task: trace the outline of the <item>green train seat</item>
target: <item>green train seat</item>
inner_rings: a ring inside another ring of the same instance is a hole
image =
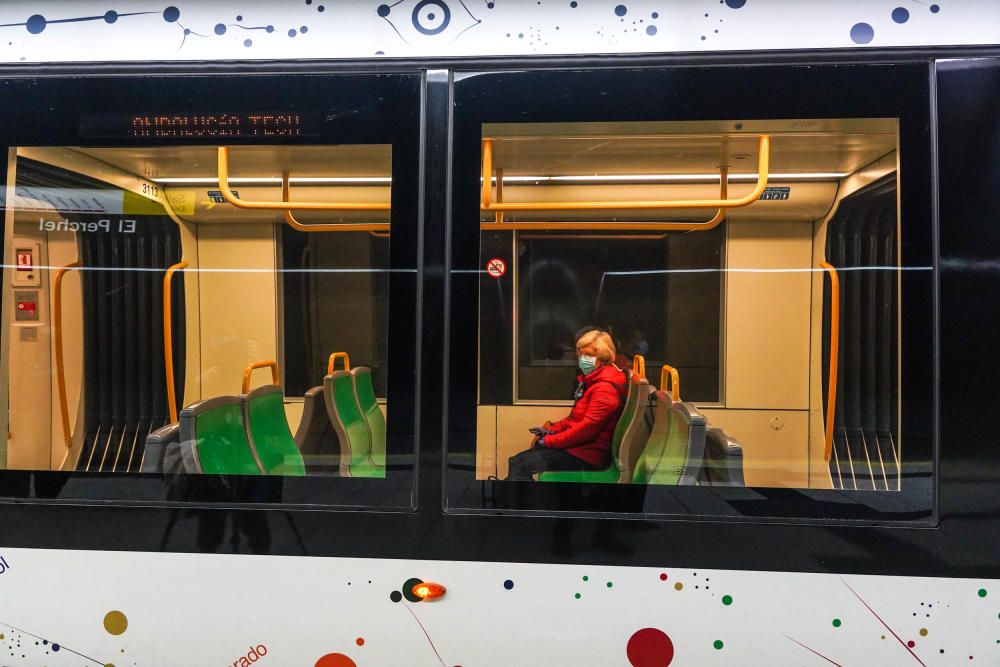
[[[692,404],[679,402],[668,403],[664,392],[659,392],[658,403],[654,425],[650,440],[633,474],[632,482],[636,484],[681,485],[695,485],[704,459],[706,420]],[[661,403],[670,407],[666,409],[659,408]]]
[[[698,478],[699,484],[710,486],[734,486],[741,487],[745,486],[743,466],[743,454],[741,445],[734,439],[726,434],[720,427],[709,427],[706,432],[704,462]]]
[[[366,367],[357,367],[350,370],[354,383],[355,395],[361,412],[364,416],[369,429],[370,441],[369,460],[373,466],[384,468],[386,464],[386,421],[377,401],[373,386],[371,370]]]
[[[197,402],[183,409],[180,415],[180,447],[185,472],[221,474],[258,475],[263,472],[250,449],[243,422],[240,397],[223,396]]]
[[[670,393],[661,390],[653,393],[650,398],[653,415],[653,425],[645,447],[636,460],[632,470],[631,483],[646,484],[651,471],[655,469],[663,455],[668,438],[668,431],[670,423],[671,410],[673,403]]]
[[[324,394],[328,415],[340,442],[341,454],[339,471],[341,476],[350,477],[385,477],[385,469],[374,466],[371,461],[371,436],[367,421],[359,406],[354,386],[354,379],[349,371],[335,371],[324,378]]]
[[[310,388],[304,396],[302,417],[294,437],[295,443],[303,458],[306,469],[309,473],[337,474],[340,463],[340,443],[326,409],[323,386]]]
[[[619,483],[622,468],[620,457],[623,442],[642,436],[638,435],[644,427],[640,423],[645,423],[649,396],[653,389],[644,378],[633,375],[628,382],[628,390],[624,408],[614,431],[611,446],[611,454],[609,467],[601,470],[562,471],[544,472],[538,476],[538,481],[553,482],[599,483]]]
[[[262,471],[267,475],[305,476],[305,468],[302,456],[297,447],[289,428],[285,412],[283,393],[280,387],[275,385],[264,385],[240,397],[242,417],[250,450]]]

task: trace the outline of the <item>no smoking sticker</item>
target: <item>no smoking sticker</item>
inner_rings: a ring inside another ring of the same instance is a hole
[[[507,269],[504,260],[497,258],[493,258],[486,264],[486,271],[490,277],[497,278],[497,279],[505,275]]]

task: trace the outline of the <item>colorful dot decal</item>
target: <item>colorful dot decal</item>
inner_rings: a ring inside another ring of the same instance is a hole
[[[987,590],[985,589],[979,589],[978,594],[979,598],[983,598],[987,596]]]
[[[656,628],[644,628],[635,632],[628,641],[626,648],[626,655],[632,667],[667,667],[672,662],[674,655],[674,647],[671,639],[667,634]]]
[[[582,595],[580,593],[576,593],[574,597],[576,598],[574,599],[581,599]]]
[[[668,579],[668,575],[666,573],[662,573],[658,576],[661,581],[665,581]]]
[[[916,642],[912,640],[908,640],[910,641],[907,641],[907,646],[911,648],[915,647],[916,646]]]
[[[355,641],[356,645],[360,647],[360,646],[364,646],[365,642],[364,638],[360,637],[358,637]]]
[[[680,582],[676,582],[674,585],[675,590],[679,591],[683,589],[683,584]]]
[[[717,650],[721,650],[724,646],[724,645],[723,641],[719,640],[715,640],[713,643],[713,647]]]
[[[841,627],[842,623],[842,622],[839,618],[835,618],[832,622],[833,627],[837,628]]]
[[[424,583],[420,578],[410,578],[403,583],[401,592],[404,598],[410,602],[421,602],[422,598],[414,594],[412,589],[419,584]]]
[[[609,581],[606,584],[607,588],[612,588],[613,586],[613,582]]]
[[[322,656],[315,664],[315,667],[358,667],[352,659],[345,655],[340,653],[333,653]]]
[[[722,604],[728,606],[732,604],[733,600],[732,596],[730,595],[724,595],[722,598]]]
[[[119,610],[112,610],[107,613],[103,620],[103,625],[107,632],[113,635],[121,635],[126,631],[128,624],[127,616]]]
[[[920,636],[927,636],[928,634],[928,630],[925,628],[921,628],[919,631]]]
[[[507,590],[512,590],[514,586],[514,582],[512,580],[508,579],[503,582],[503,587]]]

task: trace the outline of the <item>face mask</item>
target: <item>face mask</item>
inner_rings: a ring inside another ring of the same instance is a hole
[[[588,375],[596,369],[597,365],[597,359],[595,356],[587,355],[581,355],[579,358],[579,367],[584,375]]]

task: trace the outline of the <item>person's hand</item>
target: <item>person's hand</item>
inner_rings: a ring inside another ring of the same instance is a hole
[[[551,434],[551,432],[547,428],[541,427],[532,427],[527,430],[533,434],[540,437]]]

